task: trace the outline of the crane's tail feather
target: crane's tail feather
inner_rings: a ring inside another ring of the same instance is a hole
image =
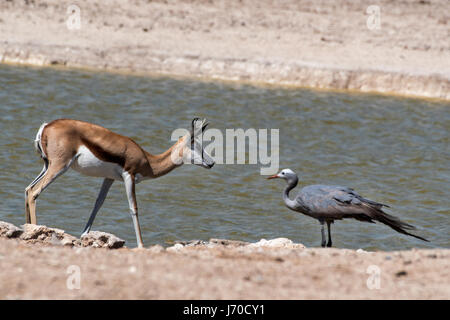
[[[360,200],[365,203],[377,208],[380,209],[383,207],[391,208],[389,207],[391,206],[381,203],[377,202],[361,197],[359,197],[359,201]]]
[[[407,230],[417,230],[414,226],[402,221],[396,217],[393,216],[386,213],[379,208],[370,205],[366,205],[367,208],[369,208],[369,214],[372,219],[380,222],[390,227],[396,231],[403,234],[411,236],[424,241],[428,242],[430,241],[424,238],[408,232]]]

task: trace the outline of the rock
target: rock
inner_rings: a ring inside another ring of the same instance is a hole
[[[76,246],[80,246],[80,240],[76,237],[66,233],[64,233],[62,238],[58,238],[59,242],[60,240],[60,245],[65,246],[69,246],[71,247]]]
[[[15,238],[21,237],[19,238],[28,243],[34,243],[54,245],[58,246],[83,247],[88,247],[107,248],[112,249],[124,247],[125,241],[109,233],[94,231],[83,237],[81,240],[67,233],[63,230],[55,228],[50,228],[43,225],[25,224],[20,228],[9,223],[0,221],[0,237]]]
[[[251,243],[242,241],[221,239],[216,239],[212,238],[207,242],[201,240],[183,241],[176,242],[174,245],[166,249],[167,251],[172,252],[177,252],[181,250],[186,247],[195,247],[216,248],[221,246],[233,248],[241,248],[255,250],[262,250],[263,247],[278,248],[286,248],[290,249],[305,248],[304,244],[297,244],[286,238],[278,238],[270,240],[261,239],[258,243]]]
[[[23,228],[23,232],[20,237],[20,239],[33,243],[46,243],[56,245],[73,246],[79,244],[79,240],[75,237],[67,233],[63,230],[55,228],[50,228],[46,226],[40,225],[26,224],[22,226]]]
[[[23,230],[17,227],[10,223],[0,221],[0,237],[15,238],[19,237],[23,232]]]
[[[160,245],[155,245],[148,248],[149,252],[154,253],[160,253],[164,251],[166,249]]]
[[[209,240],[209,243],[212,244],[227,246],[236,247],[249,245],[249,243],[247,242],[235,240],[217,239],[212,238],[212,239]]]
[[[196,246],[207,245],[208,243],[207,241],[199,240],[192,240],[188,241],[176,241],[175,244],[180,244],[184,246]]]
[[[54,234],[58,238],[63,238],[64,230],[51,228],[41,225],[27,224],[22,225],[24,231],[20,238],[23,240],[39,240],[42,242],[51,242]]]
[[[80,241],[80,240],[73,236],[68,234],[65,234],[64,238],[60,241],[60,244],[64,246],[79,246],[81,242]]]
[[[166,250],[169,252],[177,252],[184,248],[184,246],[182,244],[178,243],[177,242],[174,246],[170,247],[169,246]]]
[[[115,249],[123,247],[125,243],[125,241],[119,238],[112,234],[104,232],[96,231],[92,231],[87,234],[81,237],[81,246],[85,247],[89,246],[103,248]]]
[[[258,242],[249,244],[248,247],[261,247],[280,248],[305,248],[304,244],[299,244],[293,243],[293,241],[289,239],[285,238],[278,238],[269,240],[262,239]]]

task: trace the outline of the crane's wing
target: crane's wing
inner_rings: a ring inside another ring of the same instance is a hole
[[[347,218],[353,218],[362,221],[374,223],[374,220],[387,225],[398,232],[405,234],[427,241],[426,239],[409,233],[405,230],[413,230],[415,227],[404,222],[395,217],[384,212],[381,208],[389,206],[362,197],[351,188],[339,186],[314,185],[303,188],[296,199],[298,204],[308,211],[309,215],[319,219],[330,220],[337,220]]]
[[[367,199],[365,199],[358,194],[352,189],[347,187],[339,186],[316,185],[312,185],[303,188],[297,198],[298,202],[304,205],[310,213],[316,215],[317,218],[332,219],[354,218],[372,223],[371,218],[365,215],[366,212],[364,204],[370,205],[375,208],[381,209],[384,205]]]

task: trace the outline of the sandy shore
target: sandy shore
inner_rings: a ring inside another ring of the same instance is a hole
[[[332,248],[306,248],[287,239],[282,238],[254,243],[216,239],[179,243],[167,248],[157,245],[141,249],[131,249],[124,247],[116,249],[107,249],[121,246],[120,239],[110,234],[93,235],[96,241],[80,240],[59,230],[42,226],[26,225],[21,229],[3,222],[0,232],[0,299],[450,299],[450,249],[416,249],[392,252],[371,252]],[[105,245],[99,249],[98,241]]]
[[[69,30],[67,25],[70,15],[67,10],[72,1],[49,0],[45,1],[23,1],[14,0],[0,2],[0,62],[39,65],[59,65],[131,72],[143,74],[164,74],[293,86],[332,89],[342,89],[450,99],[450,21],[448,0],[368,1],[360,0],[318,1],[314,0],[281,2],[261,0],[231,1],[172,1],[88,0],[76,2],[80,9],[80,29]],[[366,9],[372,4],[380,7],[380,29],[368,29]]]

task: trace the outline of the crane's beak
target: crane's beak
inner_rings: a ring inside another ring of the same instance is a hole
[[[279,178],[277,174],[274,175],[267,178],[268,179],[272,179]]]

